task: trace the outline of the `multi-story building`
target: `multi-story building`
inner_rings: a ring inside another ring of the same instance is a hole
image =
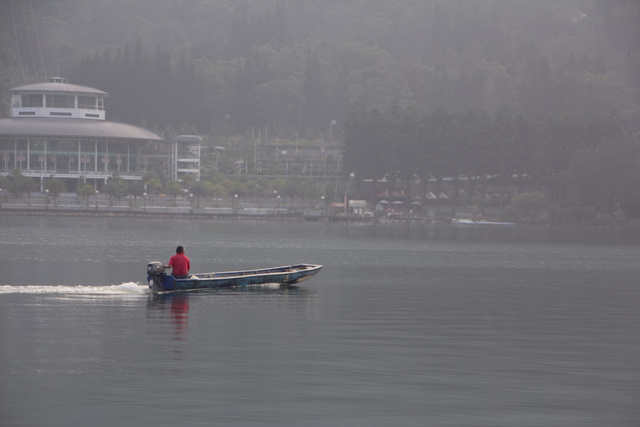
[[[98,186],[116,173],[125,180],[141,180],[146,170],[146,162],[140,152],[141,147],[150,142],[163,142],[162,138],[149,130],[128,124],[107,121],[104,106],[104,100],[108,93],[90,87],[69,84],[65,78],[53,77],[48,82],[24,85],[11,89],[11,112],[9,118],[0,119],[0,174],[5,175],[16,169],[26,176],[43,180],[50,177],[87,182]]]

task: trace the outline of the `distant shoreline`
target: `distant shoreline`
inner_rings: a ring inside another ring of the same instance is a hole
[[[339,224],[352,224],[361,226],[376,225],[384,227],[389,226],[437,224],[450,224],[462,227],[497,227],[488,220],[486,225],[480,222],[476,223],[455,222],[452,220],[419,218],[421,217],[393,219],[380,218],[375,221],[368,217],[325,216],[321,215],[305,216],[300,211],[262,214],[239,212],[235,213],[205,212],[200,208],[189,209],[185,208],[147,207],[146,209],[137,207],[131,208],[119,206],[109,207],[104,206],[87,208],[83,207],[50,207],[19,205],[3,205],[0,209],[0,217],[5,216],[58,217],[131,218],[164,219],[189,219],[208,220],[241,221],[276,221],[299,222],[321,222]],[[573,226],[600,227],[640,227],[640,222],[629,220],[610,223],[601,222],[539,223],[515,223],[519,227]]]
[[[117,206],[109,207],[100,205],[96,210],[95,206],[83,207],[44,207],[40,205],[17,205],[13,204],[3,206],[0,210],[0,218],[4,215],[11,216],[58,217],[96,217],[129,218],[186,219],[262,221],[323,222],[341,224],[373,225],[388,226],[406,224],[444,223],[449,222],[418,217],[395,219],[378,218],[374,221],[372,217],[354,216],[329,216],[316,213],[311,215],[306,215],[301,211],[291,211],[283,210],[277,213],[270,212],[264,213],[247,212],[240,208],[237,212],[218,212],[226,209],[187,208],[151,207],[146,208]]]
[[[142,209],[144,208],[100,207],[97,209],[93,207],[85,208],[74,208],[54,207],[44,208],[39,206],[31,207],[22,206],[18,207],[13,205],[9,207],[3,206],[0,210],[0,216],[6,215],[15,216],[49,216],[72,217],[112,217],[135,218],[179,218],[202,219],[238,219],[291,220],[303,220],[304,216],[297,214],[271,214],[257,215],[238,213],[215,213],[203,212],[198,209],[188,210],[184,209],[150,208]]]

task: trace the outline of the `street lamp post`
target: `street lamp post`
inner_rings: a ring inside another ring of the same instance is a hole
[[[276,212],[276,208],[277,198],[278,194],[277,196],[277,190],[274,190],[273,195],[274,193],[274,215]]]
[[[95,200],[96,198],[95,207],[96,212],[98,209],[98,197],[99,191],[97,190],[95,190]]]
[[[147,194],[145,191],[142,196],[143,200],[143,212],[146,213],[146,200]]]
[[[49,190],[47,189],[45,189],[46,201],[45,209],[48,209],[49,203],[50,199],[49,201]]]
[[[345,185],[344,204],[344,209],[345,215],[347,215],[348,217],[349,211],[348,205],[349,203],[349,195],[355,174],[354,172],[351,172],[349,176],[350,177],[348,185]]]
[[[225,150],[225,148],[220,146],[216,146],[214,147],[215,159],[215,166],[214,166],[216,175],[218,172],[218,161],[220,156],[221,155],[219,154]]]

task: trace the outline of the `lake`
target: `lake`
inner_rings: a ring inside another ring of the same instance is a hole
[[[383,226],[306,223],[157,219],[32,217],[0,215],[0,425],[14,427],[87,425],[152,426],[532,426],[637,426],[640,421],[640,354],[638,270],[640,230],[625,228],[569,228],[439,224]],[[149,294],[146,284],[146,263],[153,260],[168,261],[178,244],[184,245],[194,273],[308,263],[324,264],[321,273],[297,287],[263,286],[156,295]]]

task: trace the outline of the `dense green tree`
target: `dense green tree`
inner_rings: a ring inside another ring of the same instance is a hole
[[[443,190],[442,184],[446,174],[450,170],[449,166],[450,160],[447,154],[446,142],[449,134],[449,114],[444,107],[437,107],[430,116],[428,131],[430,134],[425,147],[427,150],[431,165],[430,170],[431,176],[436,179],[436,195],[439,195]],[[438,197],[438,204],[440,200]]]
[[[516,156],[517,150],[517,132],[515,124],[510,108],[506,103],[502,103],[501,107],[495,112],[494,119],[494,143],[492,150],[496,157],[497,161],[496,170],[500,176],[500,182],[501,188],[500,193],[501,207],[504,208],[507,200],[507,185],[515,172],[515,162],[513,161]]]
[[[209,197],[213,195],[213,191],[212,186],[213,184],[207,181],[199,181],[194,183],[190,189],[191,193],[195,199],[195,207],[200,208],[200,199],[203,198]]]
[[[62,192],[66,191],[66,186],[63,180],[56,178],[50,178],[45,181],[44,188],[53,196],[54,206],[57,206],[57,200],[59,196]]]
[[[285,182],[285,184],[281,192],[282,197],[289,197],[290,201],[290,206],[293,210],[294,200],[297,197],[301,197],[302,195],[301,181],[297,179],[288,178]]]
[[[386,178],[387,182],[387,186],[386,190],[391,194],[395,188],[397,180],[404,178],[405,172],[402,168],[399,157],[400,153],[398,149],[402,144],[406,142],[403,138],[401,142],[403,125],[404,111],[398,104],[394,103],[385,111],[381,121],[376,128],[381,132],[377,135],[377,144],[375,148],[378,152],[380,167],[377,178],[373,179]],[[373,120],[377,120],[374,116]]]
[[[308,129],[321,130],[325,126],[326,118],[324,111],[324,84],[322,80],[322,72],[317,54],[313,53],[309,46],[306,53],[305,68],[305,75],[302,88],[301,101],[300,122],[300,128],[304,130]]]
[[[128,190],[126,183],[116,172],[113,177],[107,181],[107,182],[102,188],[102,192],[108,194],[109,198],[109,207],[113,207],[113,197],[119,199],[127,194]]]
[[[169,182],[168,182],[165,188],[166,193],[170,195],[172,200],[172,206],[176,206],[177,205],[176,201],[177,197],[178,196],[182,194],[183,187],[182,186],[179,182],[175,181],[171,181]]]
[[[237,198],[246,199],[249,194],[249,190],[247,184],[238,180],[229,180],[225,182],[226,192],[229,197],[235,197],[237,194]]]
[[[343,155],[343,170],[345,174],[354,173],[360,175],[368,174],[369,166],[366,161],[366,153],[367,149],[365,143],[368,133],[366,117],[368,113],[363,104],[357,103],[352,106],[345,125],[345,137]]]
[[[467,119],[462,112],[458,111],[451,114],[449,118],[449,122],[446,128],[446,136],[444,142],[445,155],[448,160],[447,164],[446,175],[452,177],[453,181],[452,197],[453,201],[452,213],[455,217],[457,204],[459,197],[459,191],[460,175],[469,169],[469,164],[471,160],[470,153],[471,135],[468,129],[472,125]]]
[[[252,88],[248,95],[249,100],[255,110],[257,120],[256,124],[262,127],[269,125],[276,129],[285,129],[290,124],[295,122],[299,112],[299,102],[298,88],[295,80],[291,79],[287,80],[273,80],[263,84],[258,85]]]
[[[382,115],[375,108],[368,111],[361,105],[354,106],[345,126],[345,148],[344,157],[345,173],[354,172],[358,179],[388,178],[386,190],[392,192],[399,180],[404,181],[403,188],[410,189],[409,181],[416,175],[423,183],[421,194],[427,194],[426,184],[430,178],[435,178],[437,195],[441,192],[443,179],[449,176],[453,181],[454,212],[460,187],[457,179],[464,174],[467,179],[468,197],[473,197],[477,181],[485,182],[490,175],[499,177],[503,207],[507,200],[507,186],[517,182],[517,192],[524,191],[526,185],[539,189],[543,183],[553,183],[553,198],[563,198],[565,193],[565,175],[568,163],[577,152],[607,138],[617,138],[622,130],[614,116],[608,117],[589,115],[575,117],[558,116],[551,120],[529,121],[522,113],[514,117],[508,105],[504,102],[491,118],[484,110],[448,113],[442,106],[418,120],[412,110],[393,105]],[[378,193],[374,183],[373,195]]]
[[[235,83],[233,89],[233,102],[231,114],[225,115],[225,134],[227,135],[232,130],[237,130],[260,125],[256,119],[254,109],[249,98],[249,93],[253,87],[257,85],[257,72],[253,58],[249,57],[238,67]],[[231,130],[228,126],[232,126]]]
[[[571,163],[568,170],[568,176],[571,188],[584,203],[594,206],[598,212],[613,214],[619,209],[623,209],[630,218],[640,218],[640,189],[638,185],[640,181],[640,147],[636,138],[622,138],[608,141],[580,152]]]
[[[128,194],[134,197],[134,205],[137,205],[137,198],[139,197],[143,197],[145,192],[145,188],[144,184],[140,181],[133,181],[129,183],[128,188]]]
[[[389,179],[395,179],[395,174],[393,177],[389,176],[392,172],[391,167],[393,163],[393,154],[389,151],[393,148],[393,143],[389,138],[391,135],[388,128],[386,130],[384,116],[379,110],[374,108],[366,115],[365,124],[365,133],[362,164],[366,168],[355,175],[357,193],[360,194],[360,185],[364,179],[370,179],[372,182],[373,193],[374,198],[378,192],[378,182],[387,175]]]
[[[78,197],[85,199],[86,204],[86,208],[88,208],[89,204],[89,198],[96,195],[96,191],[92,185],[88,184],[85,183],[79,187],[77,193]]]
[[[521,193],[517,195],[511,200],[510,213],[516,217],[524,219],[529,222],[534,223],[538,220],[546,208],[547,209],[550,205],[550,201],[546,199],[543,193],[539,191],[536,191],[531,193]]]
[[[214,198],[215,202],[215,207],[218,207],[218,202],[220,198],[220,196],[224,194],[225,190],[224,186],[218,183],[217,184],[213,183],[212,182],[212,186],[210,188],[212,197]]]
[[[469,139],[469,152],[467,153],[468,159],[466,172],[468,181],[468,197],[474,197],[477,183],[480,182],[486,184],[487,177],[496,171],[493,167],[494,157],[491,148],[491,144],[493,140],[492,128],[493,124],[491,116],[483,109],[477,111],[471,109],[466,111],[465,118],[466,134]]]
[[[23,194],[27,194],[28,205],[31,205],[31,193],[37,189],[37,185],[35,181],[31,178],[25,176],[18,170],[13,170],[7,177],[7,190],[13,194],[17,197],[19,197]]]
[[[403,111],[398,135],[394,139],[394,153],[397,171],[399,172],[399,177],[404,183],[404,188],[408,190],[405,205],[405,209],[410,209],[413,195],[411,191],[412,187],[412,182],[419,177],[422,170],[418,156],[420,140],[420,119],[415,108],[411,107]]]

